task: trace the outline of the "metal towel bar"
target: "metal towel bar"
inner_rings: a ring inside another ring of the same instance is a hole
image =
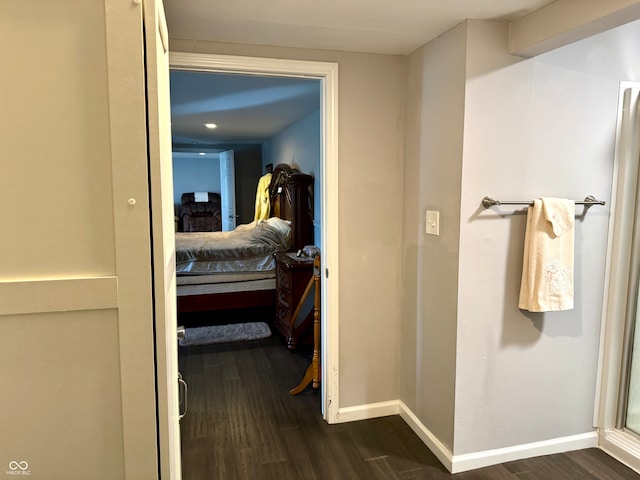
[[[504,201],[496,200],[486,195],[482,200],[482,204],[484,208],[490,208],[494,206],[505,205],[533,205],[534,201]],[[606,201],[598,200],[590,195],[585,197],[584,201],[576,201],[575,204],[578,205],[584,205],[588,207],[595,205],[605,205]]]

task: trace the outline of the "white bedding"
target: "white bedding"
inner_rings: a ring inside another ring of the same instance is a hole
[[[289,250],[291,241],[290,228],[290,222],[272,216],[269,220],[255,221],[249,224],[238,226],[235,230],[228,232],[206,232],[176,233],[176,266],[178,276],[196,276],[226,274],[229,281],[238,281],[233,279],[233,274],[264,272],[271,272],[275,270],[275,262],[274,253]],[[207,283],[200,279],[195,283]]]

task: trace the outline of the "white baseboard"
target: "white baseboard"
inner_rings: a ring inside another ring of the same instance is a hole
[[[457,473],[516,460],[577,450],[594,447],[598,447],[598,436],[596,431],[581,434],[547,440],[497,449],[461,455],[454,455],[451,473]]]
[[[380,402],[371,404],[367,404],[350,407],[341,408],[338,410],[337,423],[343,423],[387,416],[396,415],[399,413],[399,401],[395,400],[394,401]]]
[[[399,401],[400,412],[399,413],[402,418],[445,467],[450,472],[452,472],[452,456],[451,452],[415,415],[402,401]]]
[[[596,431],[565,437],[561,437],[543,441],[460,455],[452,455],[451,451],[428,429],[402,401],[395,400],[338,409],[338,423],[370,419],[399,414],[408,425],[447,469],[450,473],[458,473],[511,461],[544,455],[548,455],[598,446],[598,435]]]

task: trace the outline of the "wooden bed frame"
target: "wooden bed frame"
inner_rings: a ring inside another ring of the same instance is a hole
[[[270,195],[270,216],[274,216],[291,221],[291,251],[295,251],[313,243],[313,197],[312,193],[313,179],[311,175],[303,174],[286,164],[279,164],[274,169],[269,189]],[[177,297],[177,305],[178,313],[185,313],[231,309],[276,306],[276,294],[275,289],[263,290],[211,294],[189,295],[182,295]]]

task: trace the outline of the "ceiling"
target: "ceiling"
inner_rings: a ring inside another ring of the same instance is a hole
[[[270,2],[259,0],[216,1],[212,0],[164,0],[170,38],[209,41],[281,46],[401,55],[410,53],[468,18],[513,20],[552,2],[552,0],[387,0],[277,0]],[[314,80],[256,77],[195,72],[171,71],[172,125],[174,146],[212,147],[220,143],[260,143],[319,107],[319,84]],[[202,124],[212,121],[219,126],[214,130],[206,130]]]
[[[292,124],[317,110],[320,105],[320,80],[273,77],[265,77],[172,70],[170,76],[171,98],[172,134],[174,150],[209,147],[214,149],[217,144],[262,143]],[[206,122],[218,125],[214,130],[205,127]]]
[[[164,0],[170,38],[238,43],[404,55],[410,53],[468,18],[483,20],[496,19],[513,20],[554,1],[552,0],[299,0],[240,0],[226,1],[204,0]]]

